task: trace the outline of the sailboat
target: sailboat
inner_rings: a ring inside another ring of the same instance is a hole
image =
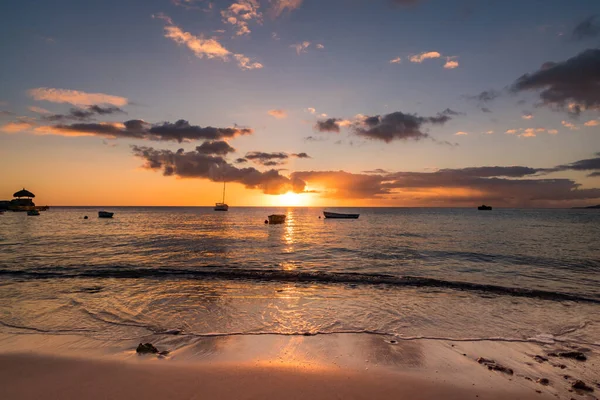
[[[223,195],[222,202],[218,203],[215,204],[214,211],[228,211],[229,206],[225,203],[225,186],[226,182],[224,181],[223,191]]]

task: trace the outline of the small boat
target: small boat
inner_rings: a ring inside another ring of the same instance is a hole
[[[224,203],[216,203],[214,209],[214,211],[228,211],[228,205]]]
[[[286,216],[285,214],[274,214],[268,216],[268,223],[271,224],[282,224],[285,222]]]
[[[27,215],[30,216],[39,216],[40,214],[40,212],[38,210],[35,209],[27,211]]]
[[[359,214],[337,213],[324,211],[323,213],[325,218],[336,219],[358,219],[360,214]]]
[[[228,206],[225,202],[225,182],[224,180],[223,195],[222,202],[218,203],[215,204],[214,211],[228,211]]]
[[[485,204],[480,206],[479,205],[478,210],[492,210],[492,207],[490,206],[486,206]]]
[[[113,212],[101,211],[98,212],[98,217],[101,218],[112,218],[114,214]]]

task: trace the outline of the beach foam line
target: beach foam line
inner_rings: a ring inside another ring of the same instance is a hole
[[[559,301],[570,301],[600,304],[600,298],[587,297],[569,293],[549,291],[545,290],[503,286],[490,284],[444,280],[432,278],[415,276],[397,276],[381,274],[346,273],[329,273],[321,272],[243,269],[238,269],[215,266],[205,266],[193,269],[157,268],[107,267],[103,268],[83,266],[77,269],[71,268],[43,268],[32,270],[14,270],[0,269],[0,276],[10,276],[22,279],[79,278],[149,278],[169,278],[268,281],[301,283],[305,282],[329,284],[370,285],[384,285],[402,287],[438,288],[501,295]]]

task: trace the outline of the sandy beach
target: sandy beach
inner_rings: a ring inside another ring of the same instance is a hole
[[[136,355],[134,341],[115,344],[101,343],[77,336],[3,335],[0,341],[0,384],[4,399],[120,399],[137,398],[160,399],[335,399],[529,399],[572,398],[593,399],[598,390],[596,353],[587,350],[588,361],[554,357],[536,361],[535,355],[543,356],[558,347],[528,343],[486,342],[452,342],[432,340],[398,340],[376,335],[337,334],[313,336],[247,335],[190,339],[180,335],[164,335],[151,338],[158,348],[171,350],[168,356]],[[575,390],[570,387],[578,379],[585,380],[595,392]],[[477,362],[480,357],[493,362],[491,370],[486,363]]]

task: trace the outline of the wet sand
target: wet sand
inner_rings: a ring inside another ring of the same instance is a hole
[[[77,399],[81,398],[220,399],[333,399],[536,399],[563,398],[594,399],[600,389],[596,349],[586,349],[587,361],[544,356],[561,348],[555,344],[542,344],[486,341],[478,342],[454,342],[435,340],[400,340],[385,336],[362,334],[335,334],[313,336],[247,335],[203,338],[191,338],[184,335],[159,335],[143,340],[152,342],[161,350],[171,350],[167,358],[150,355],[139,356],[135,353],[136,341],[132,340],[117,343],[101,342],[81,336],[23,335],[0,335],[0,384],[3,399]],[[580,378],[594,388],[594,392],[572,390],[571,383]],[[479,357],[496,361],[492,366],[503,367],[498,370],[478,361]],[[544,378],[549,380],[547,385],[536,381]],[[548,360],[535,359],[536,354]]]

